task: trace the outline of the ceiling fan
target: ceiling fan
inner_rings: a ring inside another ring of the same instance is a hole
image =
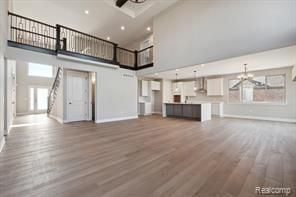
[[[131,3],[141,4],[139,3],[143,3],[147,0],[116,0],[116,5],[117,7],[121,7],[128,1],[133,2]]]

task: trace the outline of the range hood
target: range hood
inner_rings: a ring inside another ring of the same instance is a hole
[[[205,88],[205,79],[203,76],[200,80],[200,87],[202,87],[198,89],[198,92],[201,93],[206,93],[207,91]]]

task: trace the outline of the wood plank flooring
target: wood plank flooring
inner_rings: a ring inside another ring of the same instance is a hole
[[[62,125],[48,118],[44,115],[18,117],[2,151],[0,155],[0,197],[22,197],[26,196],[63,197],[164,197],[213,197],[259,196],[255,193],[255,187],[290,187],[293,193],[289,196],[296,196],[296,124],[224,118],[217,118],[203,123],[195,121],[169,118],[165,119],[158,116],[151,116],[133,120],[101,124],[95,124],[91,122],[83,122],[66,124]]]

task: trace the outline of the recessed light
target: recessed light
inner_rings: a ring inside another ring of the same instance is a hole
[[[111,38],[108,36],[107,39],[109,42]]]
[[[125,26],[121,26],[121,30],[125,30]]]
[[[204,67],[206,65],[202,64],[201,63],[201,67]]]
[[[89,14],[89,10],[84,10],[84,12],[87,16]]]
[[[146,27],[147,31],[151,31],[151,27],[147,27],[147,29]]]

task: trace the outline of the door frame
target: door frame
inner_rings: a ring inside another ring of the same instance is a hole
[[[28,99],[27,103],[28,107],[28,113],[31,114],[42,114],[47,112],[47,109],[43,110],[38,110],[37,107],[38,103],[37,98],[37,89],[40,88],[44,88],[48,89],[48,94],[50,90],[50,87],[46,86],[36,85],[29,85],[28,88]],[[30,110],[30,88],[34,88],[34,110]]]
[[[64,103],[66,111],[66,120],[63,122],[75,122],[75,120],[69,120],[69,104],[68,106],[69,100],[69,73],[85,73],[85,74],[87,77],[86,88],[87,86],[87,99],[86,97],[87,104],[85,107],[85,113],[87,110],[88,115],[87,116],[86,115],[84,120],[80,120],[83,121],[87,121],[91,120],[91,107],[90,86],[91,83],[90,72],[86,71],[82,71],[78,70],[67,69],[65,73],[66,73],[66,82],[64,87],[66,91],[64,92],[66,93],[64,99]]]

